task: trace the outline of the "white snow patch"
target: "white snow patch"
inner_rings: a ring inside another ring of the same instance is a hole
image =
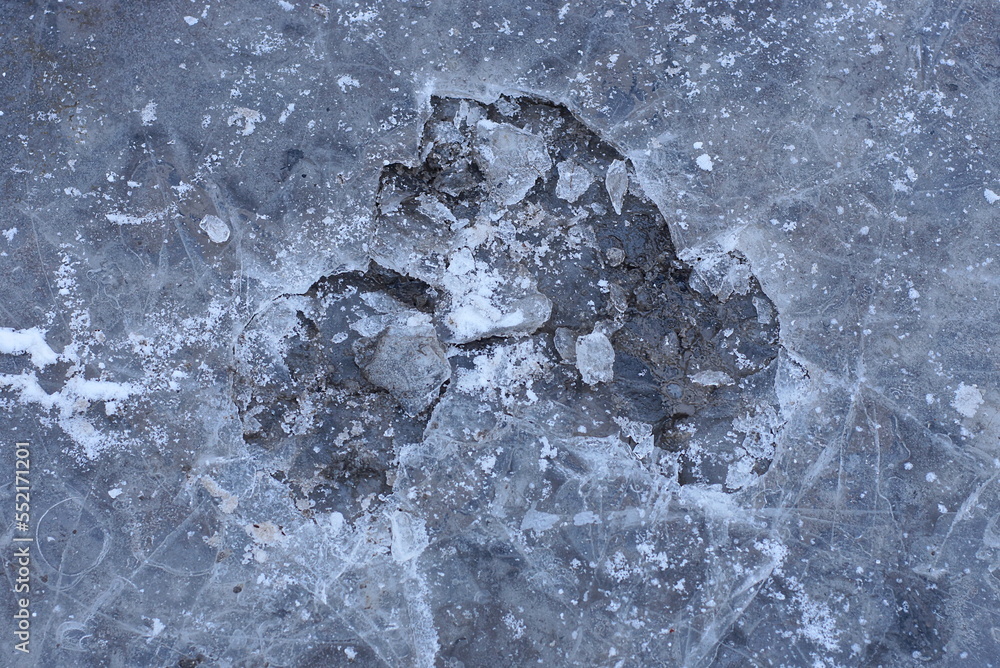
[[[705,171],[712,172],[714,165],[714,163],[711,157],[707,153],[697,156],[696,163],[699,168]]]
[[[31,329],[17,330],[10,328],[0,328],[0,353],[16,355],[29,354],[33,365],[39,368],[43,368],[58,361],[60,357],[46,342],[42,331],[36,327]]]
[[[254,132],[257,124],[262,122],[266,119],[259,111],[243,107],[236,107],[233,114],[228,117],[227,124],[231,127],[235,125],[242,128],[241,136],[248,136]]]
[[[346,74],[339,77],[336,82],[342,91],[346,94],[348,87],[355,88],[360,88],[360,82],[351,76]]]
[[[970,386],[961,383],[955,393],[955,397],[951,404],[962,416],[969,418],[974,417],[980,406],[984,401],[981,391],[974,385]]]
[[[158,105],[154,102],[150,101],[141,111],[142,126],[148,126],[157,120],[156,110]]]
[[[984,196],[988,203],[993,204],[1000,201],[1000,195],[991,189],[987,188],[984,191]]]
[[[190,16],[186,16],[185,15],[184,20],[189,26],[193,26],[199,22],[199,19],[195,17]]]

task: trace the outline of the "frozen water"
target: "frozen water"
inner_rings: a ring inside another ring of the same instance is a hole
[[[11,471],[15,442],[31,442],[31,654],[14,648],[14,576],[4,598],[2,666],[706,666],[997,666],[1000,653],[1000,510],[996,356],[998,163],[996,2],[751,2],[704,0],[621,3],[324,3],[254,0],[223,6],[165,2],[123,7],[87,0],[71,3],[0,2],[0,165],[0,421]]]
[[[606,335],[599,331],[595,331],[591,333],[577,338],[575,350],[575,363],[585,383],[592,385],[602,382],[610,382],[613,378],[613,372],[615,357],[615,350]]]

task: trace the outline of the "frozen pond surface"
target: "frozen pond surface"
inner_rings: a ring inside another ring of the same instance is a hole
[[[31,528],[4,533],[8,619],[16,611],[14,537],[32,536],[31,654],[19,653],[6,629],[2,666],[461,667],[991,666],[1000,663],[1000,398],[997,382],[1000,191],[1000,7],[992,0],[893,3],[791,2],[350,3],[250,0],[233,3],[0,2],[0,420],[6,465],[13,470],[15,441],[31,443]],[[1,497],[13,513],[13,473]]]

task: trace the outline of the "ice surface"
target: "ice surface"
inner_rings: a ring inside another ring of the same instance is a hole
[[[5,563],[14,574],[12,536],[33,537],[31,654],[13,649],[14,575],[4,599],[2,666],[644,666],[997,666],[1000,653],[1000,443],[996,365],[998,162],[998,7],[992,0],[774,3],[676,0],[629,3],[323,3],[259,0],[223,5],[162,2],[130,6],[87,0],[71,3],[0,2],[0,166],[0,405],[9,470],[17,441],[31,442],[31,532],[8,531]],[[12,474],[2,499],[15,504]]]

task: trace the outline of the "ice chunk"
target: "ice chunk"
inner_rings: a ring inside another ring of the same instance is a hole
[[[552,162],[546,150],[543,138],[509,124],[481,120],[476,124],[480,140],[479,149],[479,165],[486,174],[495,197],[500,204],[509,206],[522,200],[538,179],[550,169]]]
[[[445,317],[444,321],[452,335],[448,340],[453,343],[466,343],[477,340],[497,336],[513,336],[532,333],[544,324],[548,319],[552,311],[551,300],[539,293],[531,294],[505,305],[499,302],[495,294],[487,297],[477,293],[468,293],[455,299],[455,304]]]
[[[576,345],[576,365],[585,383],[592,385],[602,382],[610,382],[613,378],[613,368],[615,357],[615,351],[610,341],[606,335],[598,331],[578,338]]]
[[[199,226],[209,237],[214,243],[224,243],[230,238],[230,229],[227,223],[219,217],[215,215],[209,214],[202,219]]]
[[[417,415],[431,405],[437,398],[441,385],[451,377],[451,367],[432,328],[428,326],[410,327],[392,325],[376,337],[359,340],[355,346],[355,358],[364,375],[371,383],[388,391],[409,415]]]
[[[616,214],[621,214],[623,202],[628,186],[628,175],[625,162],[621,160],[614,160],[608,168],[605,180],[605,185]]]
[[[693,383],[708,387],[731,385],[734,381],[729,375],[721,371],[704,371],[688,376]]]
[[[585,168],[571,160],[561,162],[557,166],[559,177],[555,191],[556,196],[569,202],[573,203],[588,190],[594,179],[590,172]]]
[[[530,530],[538,534],[548,530],[554,527],[559,522],[560,518],[558,515],[538,511],[533,508],[527,511],[521,523],[520,528],[523,532]]]
[[[424,520],[415,517],[407,512],[395,510],[390,517],[392,538],[391,547],[391,553],[394,560],[399,563],[403,563],[420,555],[428,545],[429,541]]]

